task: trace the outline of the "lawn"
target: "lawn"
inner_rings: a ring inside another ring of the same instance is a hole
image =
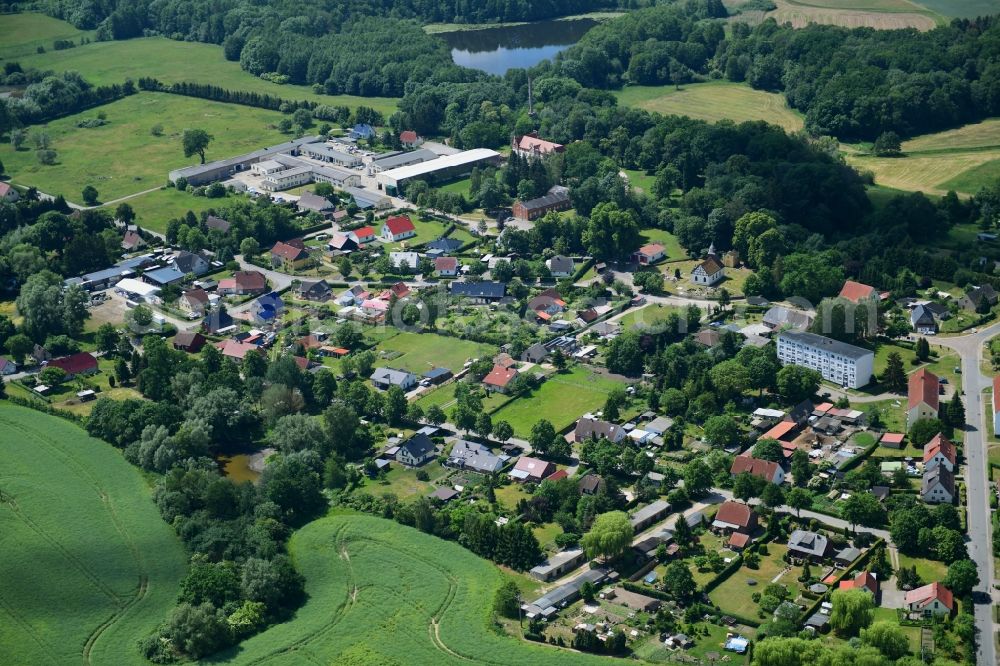
[[[468,359],[483,357],[492,357],[496,352],[496,347],[491,345],[441,336],[431,333],[397,332],[399,333],[380,342],[375,351],[382,353],[397,353],[401,355],[377,363],[408,370],[416,374],[421,375],[433,367],[445,367],[457,373]]]
[[[418,495],[426,495],[433,491],[434,487],[431,482],[446,475],[446,470],[436,461],[424,465],[418,469],[427,473],[429,481],[422,481],[416,478],[418,470],[413,468],[408,468],[394,462],[390,466],[384,480],[366,481],[366,489],[373,494],[380,496],[385,493],[391,493],[400,498],[406,498]]]
[[[900,567],[908,567],[916,566],[917,574],[924,583],[929,583],[943,580],[947,572],[947,565],[941,562],[912,557],[899,553],[898,558]]]
[[[80,120],[96,118],[98,111],[92,110],[56,120],[38,128],[48,134],[58,155],[57,164],[51,166],[39,165],[32,150],[14,151],[10,144],[0,144],[0,159],[15,182],[35,186],[47,193],[63,193],[70,201],[79,201],[82,188],[89,184],[97,188],[102,202],[162,186],[166,181],[169,170],[197,163],[198,157],[185,157],[181,145],[181,134],[185,128],[202,128],[214,137],[207,151],[207,159],[221,159],[285,141],[288,137],[274,127],[282,117],[280,113],[271,111],[166,94],[144,92],[101,107],[100,111],[106,114],[107,125],[94,128],[77,128]],[[155,125],[163,126],[162,136],[153,136],[150,130]]]
[[[395,251],[426,243],[441,237],[447,225],[437,220],[420,220],[418,216],[411,215],[409,216],[415,227],[416,235],[405,240],[394,243],[389,243],[385,245],[388,251]],[[382,222],[378,222],[378,230]]]
[[[219,208],[229,204],[232,199],[211,199],[204,197],[198,197],[186,192],[179,191],[173,188],[164,188],[129,199],[127,203],[132,207],[136,214],[136,221],[142,228],[162,234],[166,232],[167,224],[169,220],[182,217],[189,211],[193,211],[196,215],[211,208]],[[117,204],[109,207],[114,209]]]
[[[490,626],[492,598],[501,581],[500,569],[457,544],[445,541],[385,519],[354,515],[337,515],[314,521],[292,535],[289,546],[293,560],[305,579],[306,602],[291,619],[249,639],[217,660],[224,663],[255,663],[265,661],[274,664],[324,663],[339,664],[460,664],[464,663],[513,664],[607,664],[606,658],[533,645],[497,634]]]
[[[671,312],[675,312],[681,314],[682,309],[674,306],[667,306],[657,303],[652,303],[643,307],[631,310],[617,321],[625,330],[636,328],[650,328],[664,323]]]
[[[346,95],[324,95],[314,93],[310,86],[280,85],[254,76],[242,70],[237,62],[226,61],[221,46],[211,44],[177,41],[161,37],[151,37],[118,41],[96,42],[74,49],[36,54],[19,58],[23,66],[57,70],[73,70],[79,72],[90,82],[97,85],[121,83],[127,78],[152,77],[164,83],[191,82],[215,85],[232,90],[246,90],[293,100],[307,100],[331,106],[345,105],[353,108],[362,105],[377,109],[387,116],[396,110],[396,99],[379,97],[368,98]]]
[[[628,177],[628,181],[632,187],[640,191],[648,194],[652,194],[652,187],[656,179],[655,175],[648,174],[643,170],[633,170],[625,169],[624,172]]]
[[[110,445],[88,437],[82,429],[62,419],[6,404],[0,406],[0,425],[6,435],[0,448],[0,464],[3,470],[0,539],[5,557],[0,558],[0,580],[4,580],[0,600],[0,644],[5,663],[145,664],[137,649],[137,640],[151,633],[174,605],[187,560],[181,543],[158,514],[145,479]]]
[[[865,411],[873,406],[879,410],[883,427],[889,431],[901,433],[905,431],[905,409],[903,406],[906,401],[906,397],[902,396],[898,398],[864,403],[853,403],[852,408]],[[890,451],[896,450],[886,449]]]
[[[20,14],[5,14],[0,22],[0,60],[13,60],[36,54],[38,46],[50,51],[55,40],[71,40],[79,44],[81,37],[92,38],[95,33],[78,29],[67,22],[37,13],[22,13]]]
[[[440,191],[463,195],[468,199],[471,195],[470,189],[471,185],[471,178],[466,177],[466,178],[459,179],[446,184],[435,187]]]
[[[773,543],[767,545],[768,555],[762,557],[758,569],[750,569],[744,565],[709,594],[711,600],[725,613],[729,613],[750,619],[756,618],[758,606],[752,599],[752,593],[761,591],[787,566],[782,558],[787,551],[787,546]],[[792,570],[779,581],[791,587],[795,584],[796,571]],[[748,585],[747,580],[756,580],[756,585]]]
[[[542,385],[528,396],[518,398],[492,414],[493,421],[506,420],[511,424],[517,437],[528,437],[534,423],[541,418],[547,418],[558,432],[567,427],[586,412],[602,408],[609,392],[621,383],[590,371],[582,366],[577,366],[566,372],[550,376]]]
[[[416,402],[424,411],[434,404],[440,407],[448,414],[455,403],[454,393],[458,382],[453,382],[430,391],[422,395]],[[490,412],[507,400],[506,396],[498,393],[489,393],[483,400],[483,406],[485,411]]]
[[[660,229],[649,228],[642,230],[641,235],[644,243],[658,243],[664,246],[666,261],[674,261],[683,260],[688,258],[687,252],[682,247],[676,236],[666,230]]]
[[[726,119],[736,122],[763,120],[791,131],[801,130],[803,126],[802,116],[787,106],[783,96],[778,94],[755,90],[746,85],[720,81],[686,85],[677,91],[672,85],[656,86],[629,86],[616,93],[619,104],[637,107],[667,115],[679,115],[714,122]]]

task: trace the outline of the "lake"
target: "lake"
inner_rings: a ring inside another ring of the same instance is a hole
[[[456,64],[501,76],[510,68],[526,68],[553,57],[559,52],[578,42],[585,33],[597,24],[596,20],[588,19],[542,21],[521,25],[441,33],[437,33],[451,48],[452,58]]]

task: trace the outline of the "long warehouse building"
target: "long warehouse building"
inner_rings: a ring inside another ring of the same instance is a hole
[[[477,148],[414,164],[388,170],[377,174],[376,179],[379,189],[390,195],[396,195],[402,192],[408,182],[414,180],[424,180],[430,183],[462,177],[469,174],[474,167],[486,164],[498,165],[501,158],[499,153],[491,149]]]

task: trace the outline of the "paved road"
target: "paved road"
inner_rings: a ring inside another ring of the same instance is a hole
[[[995,633],[996,629],[993,619],[993,583],[995,575],[993,564],[989,494],[992,490],[988,478],[989,471],[985,439],[986,419],[992,417],[992,405],[984,404],[983,389],[990,385],[990,380],[981,373],[980,367],[983,345],[990,338],[1000,333],[1000,323],[996,323],[974,334],[947,338],[938,337],[929,341],[955,350],[961,357],[963,389],[965,393],[967,420],[964,451],[966,462],[965,477],[967,489],[969,553],[979,572],[981,581],[975,590],[975,621],[978,635],[977,662],[980,666],[996,664]]]

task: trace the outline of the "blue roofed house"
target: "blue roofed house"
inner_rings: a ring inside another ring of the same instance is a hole
[[[370,124],[364,123],[354,124],[354,126],[349,133],[349,138],[354,140],[361,139],[370,139],[376,136],[376,131]]]
[[[276,321],[280,316],[284,308],[284,303],[280,296],[275,292],[271,292],[258,298],[251,306],[250,312],[253,317],[255,322],[259,324],[270,324]]]

